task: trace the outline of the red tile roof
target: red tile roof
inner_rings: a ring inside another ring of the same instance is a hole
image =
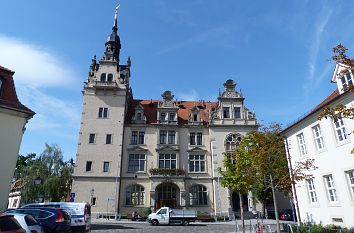
[[[199,107],[199,115],[205,125],[209,120],[208,116],[209,112],[212,108],[216,108],[218,106],[218,102],[191,101],[177,101],[177,105],[179,108],[177,112],[178,118],[178,125],[188,124],[189,116],[190,118],[191,110],[195,107]],[[127,124],[131,123],[133,117],[135,112],[135,109],[139,104],[143,106],[144,110],[144,114],[146,117],[146,124],[157,124],[157,114],[158,100],[132,100],[128,106],[128,110],[127,115],[125,120]]]
[[[282,131],[283,133],[289,129],[296,125],[302,121],[306,118],[313,114],[327,105],[333,101],[341,96],[339,93],[338,89],[335,90],[315,107],[312,109],[307,113],[295,121],[296,122],[291,123]]]
[[[8,69],[1,66],[0,67],[0,77],[2,80],[2,86],[0,90],[0,107],[10,109],[28,114],[28,118],[31,118],[35,113],[20,102],[17,96],[15,87],[13,77],[14,72]]]

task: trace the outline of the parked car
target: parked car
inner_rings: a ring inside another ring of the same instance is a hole
[[[28,214],[14,213],[12,214],[11,214],[18,222],[21,226],[26,232],[27,233],[43,233],[43,230],[41,225],[30,215]]]
[[[281,220],[292,221],[296,221],[296,217],[295,212],[293,215],[293,211],[291,209],[288,209],[281,211],[279,215],[279,219]]]
[[[167,225],[172,224],[179,224],[187,226],[190,222],[194,222],[197,218],[197,211],[193,210],[182,210],[174,209],[167,207],[162,207],[154,213],[149,214],[147,221],[148,222],[152,225],[156,225],[163,224]]]
[[[86,232],[90,230],[91,228],[91,207],[89,203],[81,202],[46,202],[44,203],[34,203],[28,204],[22,207],[23,208],[33,208],[42,207],[59,208],[63,209],[69,213],[70,214],[71,222],[71,227],[72,231],[77,232]]]
[[[20,213],[33,215],[31,216],[38,221],[43,228],[43,232],[46,233],[71,233],[72,231],[70,225],[70,216],[65,210],[56,208],[51,208],[38,207],[34,208],[21,208],[8,210],[4,213]]]
[[[21,226],[15,218],[11,215],[0,214],[0,233],[26,233],[26,232]]]

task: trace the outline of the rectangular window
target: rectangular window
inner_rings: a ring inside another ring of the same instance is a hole
[[[97,203],[96,202],[97,198],[95,197],[91,197],[91,204],[92,206],[96,206]]]
[[[348,72],[340,78],[343,89],[343,91],[345,91],[349,89],[349,87],[353,86],[353,82],[352,77],[350,72]]]
[[[223,118],[230,118],[230,113],[229,109],[231,108],[228,107],[223,107]]]
[[[195,133],[193,132],[191,132],[190,135],[190,145],[196,145],[195,137]]]
[[[323,137],[321,131],[320,125],[318,123],[316,126],[312,127],[312,129],[313,133],[316,146],[317,150],[321,150],[324,149],[324,144]]]
[[[337,139],[340,143],[341,142],[347,139],[347,136],[345,127],[344,122],[342,118],[338,118],[338,119],[334,121],[334,123]]]
[[[93,162],[91,161],[86,161],[86,170],[84,171],[88,172],[92,171],[92,166]]]
[[[138,131],[132,131],[131,138],[131,143],[132,145],[136,145],[138,142]]]
[[[145,163],[146,159],[145,158],[145,154],[129,154],[128,163],[128,172],[141,172],[145,171]]]
[[[197,134],[197,145],[202,145],[202,134],[203,133],[199,132]]]
[[[303,156],[307,155],[307,151],[304,137],[303,133],[299,133],[301,134],[297,135],[298,142],[299,144],[300,154]]]
[[[176,162],[177,164],[176,158],[176,154],[159,154],[159,168],[165,168],[172,169],[176,169]]]
[[[353,202],[354,200],[354,170],[351,170],[346,172],[348,180],[348,182],[352,198]]]
[[[337,197],[336,191],[333,178],[332,175],[326,175],[328,176],[324,176],[325,186],[326,186],[328,198],[329,202],[338,202]]]
[[[189,172],[205,172],[205,155],[189,155]]]
[[[107,118],[108,116],[108,108],[100,107],[98,113],[98,118]]]
[[[198,121],[198,114],[193,114],[193,121],[196,122]]]
[[[175,131],[168,131],[168,144],[175,144]]]
[[[240,119],[241,117],[241,108],[239,107],[234,107],[234,118],[236,119]]]
[[[316,203],[318,202],[317,197],[317,196],[314,184],[314,180],[313,179],[309,179],[305,182],[307,182],[307,185],[309,194],[310,202],[312,203]]]
[[[103,163],[103,172],[109,172],[109,169],[110,163],[106,161]]]
[[[175,121],[175,113],[169,113],[169,121]]]
[[[106,134],[106,144],[112,144],[112,134]]]
[[[96,135],[97,134],[92,133],[90,134],[89,135],[89,142],[90,144],[94,144],[95,143]]]
[[[167,131],[165,130],[161,130],[160,133],[160,144],[166,144],[167,142]]]
[[[142,120],[142,113],[138,112],[136,115],[136,120],[139,120],[137,121]]]
[[[144,138],[145,132],[141,131],[139,131],[138,136],[138,144],[144,144]]]
[[[190,145],[202,145],[202,133],[200,132],[194,133],[196,132],[191,132],[190,135]]]
[[[166,119],[166,113],[160,113],[160,121],[165,121]]]

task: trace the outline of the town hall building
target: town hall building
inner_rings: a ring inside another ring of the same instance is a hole
[[[119,213],[130,213],[146,208],[154,210],[162,206],[169,206],[175,208],[190,208],[217,215],[229,215],[240,208],[238,197],[235,193],[221,186],[219,168],[223,169],[224,152],[233,152],[245,134],[258,128],[255,114],[245,106],[243,93],[237,90],[235,81],[230,79],[225,81],[223,90],[215,101],[202,101],[176,100],[172,91],[168,90],[162,93],[156,93],[156,100],[135,99],[130,84],[131,74],[131,61],[129,57],[124,65],[120,61],[121,42],[118,34],[117,17],[116,13],[112,31],[105,44],[104,56],[100,59],[93,58],[88,77],[83,86],[83,105],[72,191],[77,202],[91,202],[93,213],[107,212],[112,214]],[[244,196],[245,210],[250,211],[262,210],[250,193]]]

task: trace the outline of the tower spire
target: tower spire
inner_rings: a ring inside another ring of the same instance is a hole
[[[105,55],[103,59],[106,60],[117,62],[119,65],[119,57],[121,46],[120,39],[118,33],[117,34],[118,28],[117,23],[118,9],[120,6],[119,4],[116,8],[115,12],[114,21],[112,29],[112,31],[105,44],[106,48]]]

